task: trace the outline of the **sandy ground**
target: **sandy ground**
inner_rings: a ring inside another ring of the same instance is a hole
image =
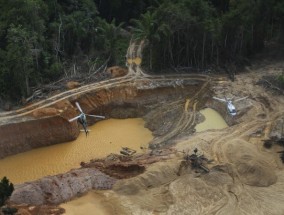
[[[263,75],[274,74],[282,74],[284,63],[263,65],[256,65],[246,69],[251,71],[237,75],[235,82],[224,82],[219,84],[215,91],[216,95],[237,96],[235,97],[249,96],[247,100],[236,104],[238,111],[249,104],[245,112],[236,125],[219,130],[209,130],[179,139],[174,147],[178,150],[191,152],[196,148],[207,157],[214,160],[208,167],[212,170],[206,174],[198,173],[190,168],[185,168],[179,177],[177,173],[183,154],[178,152],[172,160],[157,163],[150,166],[145,173],[130,179],[122,180],[115,184],[113,190],[104,192],[104,200],[112,203],[112,210],[110,214],[236,214],[271,214],[275,215],[284,214],[284,176],[283,165],[277,152],[278,148],[274,146],[270,149],[264,148],[262,140],[267,139],[274,121],[284,116],[284,96],[255,84]]]
[[[263,140],[268,139],[276,120],[284,117],[284,96],[256,84],[263,75],[274,75],[281,74],[284,69],[284,63],[270,64],[253,66],[244,73],[237,75],[235,82],[225,81],[217,82],[213,89],[217,96],[238,97],[249,96],[246,100],[234,104],[241,116],[233,126],[221,129],[213,129],[200,132],[190,135],[180,135],[172,147],[177,151],[170,159],[158,162],[149,166],[144,173],[129,179],[123,179],[118,181],[111,190],[88,194],[69,203],[59,205],[65,209],[67,214],[83,215],[88,214],[97,214],[112,215],[131,214],[144,215],[188,214],[192,215],[197,214],[248,214],[279,215],[284,214],[284,174],[283,165],[277,152],[284,149],[276,145],[269,149],[263,147]],[[209,173],[198,172],[190,167],[182,169],[180,176],[177,174],[184,155],[181,151],[192,153],[196,147],[199,154],[203,154],[209,159],[213,159],[212,163],[208,164]],[[43,214],[50,214],[54,209],[48,207]],[[186,105],[185,114],[190,116],[183,119],[191,119],[190,114]],[[60,214],[64,211],[57,208],[56,214]],[[183,120],[180,126],[187,125]]]
[[[188,168],[183,169],[180,176],[177,175],[180,164],[183,159],[183,153],[177,153],[169,160],[151,164],[144,173],[135,177],[118,181],[114,186],[112,190],[101,192],[98,200],[107,204],[100,205],[99,209],[107,214],[153,214],[232,214],[253,214],[278,215],[284,214],[284,175],[283,164],[280,159],[277,151],[282,150],[277,146],[267,149],[263,147],[263,140],[268,138],[275,121],[284,116],[284,96],[256,84],[263,75],[280,75],[284,70],[284,63],[269,63],[262,61],[247,68],[245,72],[237,75],[234,82],[226,81],[218,82],[212,87],[217,97],[238,97],[249,96],[246,100],[235,104],[237,109],[242,115],[234,126],[218,130],[209,130],[189,135],[180,135],[173,146],[176,150],[192,153],[194,149],[198,147],[198,153],[203,154],[214,161],[207,166],[211,169],[209,173],[200,173]],[[188,120],[191,116],[186,105],[184,116],[178,125],[188,127]],[[11,116],[5,114],[6,120]],[[80,93],[88,89],[82,88]],[[194,114],[191,120],[195,122]],[[167,135],[171,138],[171,132]]]

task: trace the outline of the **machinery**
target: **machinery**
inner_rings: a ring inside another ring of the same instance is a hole
[[[237,114],[237,112],[235,106],[233,104],[233,99],[230,99],[225,97],[225,99],[217,98],[218,97],[213,97],[213,99],[223,102],[225,102],[227,107],[227,112],[232,116],[238,115]],[[239,99],[234,100],[234,102],[237,102],[247,98],[247,96]]]
[[[85,114],[80,106],[78,102],[75,103],[77,107],[80,112],[81,113],[77,116],[71,119],[69,119],[69,122],[71,122],[75,120],[79,120],[78,121],[82,126],[86,134],[87,137],[89,131],[87,127],[88,127],[87,120],[87,116],[92,117],[100,118],[104,119],[105,117],[106,116],[95,115]]]

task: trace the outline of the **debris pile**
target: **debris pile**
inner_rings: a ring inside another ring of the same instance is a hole
[[[281,118],[277,120],[271,132],[270,133],[270,138],[265,140],[263,140],[263,146],[268,149],[272,147],[275,144],[279,145],[283,147],[284,147],[284,116],[281,120]],[[277,152],[281,154],[280,157],[283,163],[284,163],[284,150]]]
[[[197,147],[194,151],[194,153],[190,155],[189,154],[185,154],[184,159],[181,163],[178,170],[177,175],[180,176],[183,168],[187,168],[190,166],[193,170],[194,168],[196,172],[200,172],[200,170],[201,170],[206,173],[207,173],[210,171],[205,165],[205,163],[210,163],[211,161],[204,157],[206,156],[202,155],[197,155],[198,150]]]
[[[127,147],[122,147],[122,151],[121,149],[120,154],[127,156],[131,156],[136,153],[136,150],[131,149]]]
[[[147,166],[153,163],[163,160],[169,159],[171,155],[174,155],[176,151],[174,149],[152,150],[151,152],[143,154],[136,154],[135,155],[136,151],[126,147],[123,147],[119,154],[109,154],[106,158],[100,159],[92,159],[89,163],[81,162],[81,167],[86,168],[95,168],[108,175],[117,179],[121,179],[130,178],[141,174],[145,171]]]

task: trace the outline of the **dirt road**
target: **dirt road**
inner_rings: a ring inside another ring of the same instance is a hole
[[[276,152],[280,150],[279,146],[274,146],[270,149],[263,148],[263,140],[269,138],[276,120],[284,121],[284,96],[255,84],[264,75],[271,74],[276,75],[284,71],[284,63],[277,64],[273,63],[255,68],[251,68],[251,72],[242,73],[236,76],[236,82],[223,82],[214,86],[216,95],[240,96],[250,96],[247,100],[236,104],[238,112],[242,115],[234,126],[220,130],[209,130],[189,136],[183,135],[177,142],[175,148],[179,151],[193,151],[195,147],[208,158],[215,160],[210,166],[211,171],[207,174],[200,174],[189,168],[183,172],[181,176],[176,175],[183,155],[178,153],[171,161],[154,164],[143,174],[131,179],[120,181],[115,185],[112,191],[105,192],[105,200],[113,202],[114,212],[124,214],[146,214],[263,214],[269,214],[273,215],[284,214],[283,196],[284,184],[284,171],[282,162]],[[181,117],[174,122],[173,132],[184,126],[183,119],[187,113],[185,110]],[[187,110],[189,100],[184,105],[184,109]],[[170,132],[168,136],[174,136]],[[190,124],[190,120],[185,120]]]
[[[206,93],[208,86],[212,81],[209,76],[201,75],[183,75],[153,76],[145,74],[141,68],[139,61],[132,60],[140,57],[141,47],[137,45],[130,48],[127,56],[131,56],[128,75],[126,76],[88,85],[56,95],[50,98],[19,110],[0,114],[1,121],[5,123],[18,117],[24,116],[39,108],[47,107],[59,101],[77,96],[87,92],[109,87],[133,84],[141,88],[154,88],[161,85],[182,86],[184,81],[196,81],[203,84],[200,89],[192,98],[178,99],[172,102],[165,102],[158,110],[170,118],[172,112],[179,111],[179,116],[168,122],[169,132],[165,135],[159,137],[155,140],[155,144],[161,144],[172,138],[176,138],[176,144],[174,148],[178,151],[192,151],[196,148],[209,159],[213,159],[213,163],[208,166],[212,170],[207,174],[200,174],[189,168],[185,169],[180,176],[176,175],[183,156],[180,152],[174,155],[170,160],[156,163],[148,167],[144,173],[133,178],[118,181],[110,191],[105,191],[104,198],[105,202],[112,202],[111,214],[237,214],[268,214],[275,215],[284,214],[284,174],[283,165],[277,152],[280,146],[274,146],[270,149],[265,149],[262,141],[270,136],[276,121],[284,120],[284,96],[256,84],[261,77],[268,74],[275,75],[280,74],[284,69],[284,62],[259,64],[246,69],[244,73],[237,74],[235,82],[226,81],[214,82],[213,90],[217,97],[236,97],[249,96],[246,100],[236,103],[239,116],[233,126],[220,130],[211,130],[189,135],[183,132],[191,129],[196,122],[196,109],[201,95]]]

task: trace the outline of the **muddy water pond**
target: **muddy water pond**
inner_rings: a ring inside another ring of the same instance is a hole
[[[195,128],[197,132],[205,131],[211,129],[222,129],[228,127],[228,126],[226,122],[218,112],[213,109],[209,108],[206,108],[200,111],[200,112],[205,118],[205,119],[202,123],[198,124],[197,124]]]
[[[112,214],[110,210],[112,205],[107,205],[105,201],[103,201],[103,195],[99,195],[98,192],[105,192],[103,191],[90,191],[90,192],[82,197],[76,199],[71,201],[64,204],[61,204],[60,207],[63,207],[66,211],[66,215],[75,215],[92,214],[93,211],[96,211],[96,214],[103,215],[107,215]],[[225,121],[219,113],[213,109],[209,108],[207,108],[200,111],[201,113],[205,118],[205,119],[202,123],[198,124],[195,128],[197,132],[199,132],[211,129],[220,129],[228,127],[227,123]]]
[[[112,211],[112,206],[113,206],[111,202],[107,202],[104,200],[103,193],[105,191],[89,191],[88,193],[81,197],[73,200],[69,202],[61,204],[60,207],[64,208],[65,210],[65,214],[68,215],[84,215],[88,214],[105,215],[109,215],[113,214]]]
[[[133,119],[125,119],[121,120],[115,119],[104,120],[99,122],[94,125],[89,127],[90,130],[88,138],[83,131],[75,141],[74,141],[36,149],[26,152],[4,158],[0,160],[0,177],[6,176],[12,183],[17,184],[38,179],[44,176],[57,174],[66,172],[73,168],[77,168],[82,161],[87,162],[91,159],[104,157],[111,153],[119,153],[122,147],[128,147],[137,151],[137,152],[141,152],[140,146],[146,147],[153,137],[151,131],[144,127],[144,120],[140,118]]]

